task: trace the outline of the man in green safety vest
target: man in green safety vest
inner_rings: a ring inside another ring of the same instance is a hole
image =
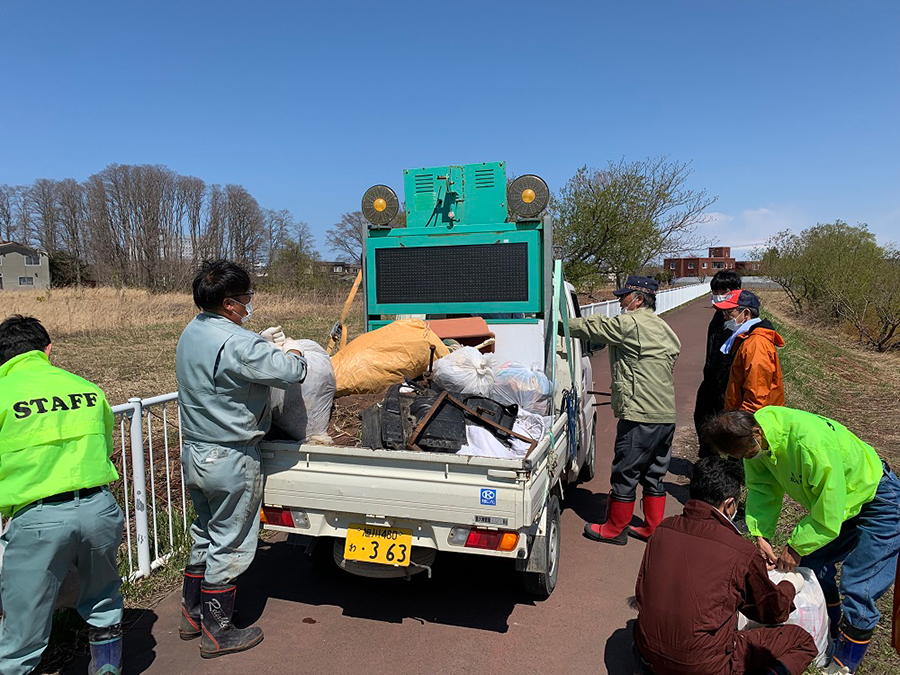
[[[0,672],[4,675],[27,675],[37,666],[49,639],[53,611],[60,587],[72,565],[79,571],[80,592],[76,609],[89,625],[91,659],[89,674],[120,675],[122,666],[122,626],[123,604],[116,555],[122,536],[124,515],[106,485],[119,477],[111,461],[114,416],[101,388],[50,363],[50,335],[36,318],[13,315],[0,324],[0,515],[11,520],[2,537],[5,546],[0,591],[4,615],[0,623]]]
[[[731,457],[743,459],[748,491],[746,517],[750,534],[756,537],[758,548],[769,564],[790,572],[800,565],[811,569],[819,579],[826,598],[834,640],[832,663],[827,672],[857,672],[881,614],[874,603],[893,586],[900,546],[900,481],[876,451],[837,421],[800,410],[768,405],[752,413],[741,410],[727,411],[708,421],[703,428],[705,441]],[[777,557],[769,541],[775,533],[785,493],[809,512],[795,527],[785,547]],[[836,564],[842,563],[840,582],[836,581]]]

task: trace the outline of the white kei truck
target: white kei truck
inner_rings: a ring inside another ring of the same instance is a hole
[[[562,280],[561,262],[552,260],[552,224],[549,216],[540,217],[550,196],[546,184],[535,175],[523,175],[507,185],[505,162],[405,170],[406,227],[391,227],[400,206],[395,192],[382,184],[369,189],[363,198],[363,213],[371,223],[363,247],[363,281],[366,331],[385,325],[398,315],[435,319],[482,315],[494,336],[497,363],[540,364],[554,386],[548,431],[524,457],[511,459],[437,452],[270,441],[262,442],[265,529],[288,532],[307,546],[307,553],[321,560],[323,553],[348,572],[371,577],[393,577],[428,571],[438,552],[455,552],[509,559],[523,576],[526,591],[539,598],[548,598],[557,584],[560,556],[560,520],[563,485],[594,477],[596,462],[595,410],[588,345],[568,337],[568,317],[580,315],[573,288]]]

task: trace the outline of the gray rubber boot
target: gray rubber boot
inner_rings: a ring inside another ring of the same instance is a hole
[[[263,631],[258,627],[251,627],[243,629],[236,628],[232,622],[236,592],[236,587],[233,583],[227,584],[211,584],[201,581],[201,622],[202,632],[200,649],[202,658],[212,658],[231,653],[245,651],[259,644],[263,639]]]

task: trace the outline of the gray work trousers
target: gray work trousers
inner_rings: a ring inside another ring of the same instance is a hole
[[[190,529],[193,543],[188,564],[206,566],[205,581],[211,584],[222,584],[232,582],[249,567],[256,553],[262,497],[262,481],[259,450],[256,446],[228,447],[209,443],[185,442],[182,451],[182,462],[185,484],[189,490],[197,516]]]
[[[49,640],[53,613],[58,593],[71,566],[76,566],[79,578],[79,595],[76,609],[89,625],[102,628],[121,623],[123,614],[123,603],[119,588],[121,584],[116,558],[123,531],[123,514],[111,493],[105,489],[96,494],[63,502],[35,502],[15,514],[2,538],[6,545],[0,587],[4,615],[0,623],[0,674],[5,675],[26,675],[36,668]]]
[[[661,496],[665,494],[663,480],[668,470],[675,427],[674,423],[643,423],[624,420],[618,420],[611,479],[611,489],[614,496],[621,501],[635,501],[638,483],[642,486],[644,495]]]

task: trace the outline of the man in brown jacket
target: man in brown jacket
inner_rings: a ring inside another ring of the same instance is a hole
[[[635,628],[635,647],[656,675],[800,675],[818,653],[812,637],[800,626],[788,625],[737,631],[735,615],[739,612],[761,624],[777,624],[788,620],[796,590],[803,586],[803,578],[795,572],[776,586],[768,577],[766,563],[753,544],[742,537],[730,522],[736,512],[743,479],[740,465],[718,456],[701,459],[694,469],[689,500],[682,515],[665,519],[648,542],[635,588],[639,614]]]
[[[756,295],[746,290],[737,290],[730,293],[725,300],[715,303],[714,307],[723,311],[726,320],[724,327],[732,331],[732,335],[720,349],[733,359],[725,394],[725,410],[745,410],[751,413],[768,405],[783,406],[785,402],[784,384],[777,349],[786,344],[768,319],[761,319],[759,315],[760,303]]]

